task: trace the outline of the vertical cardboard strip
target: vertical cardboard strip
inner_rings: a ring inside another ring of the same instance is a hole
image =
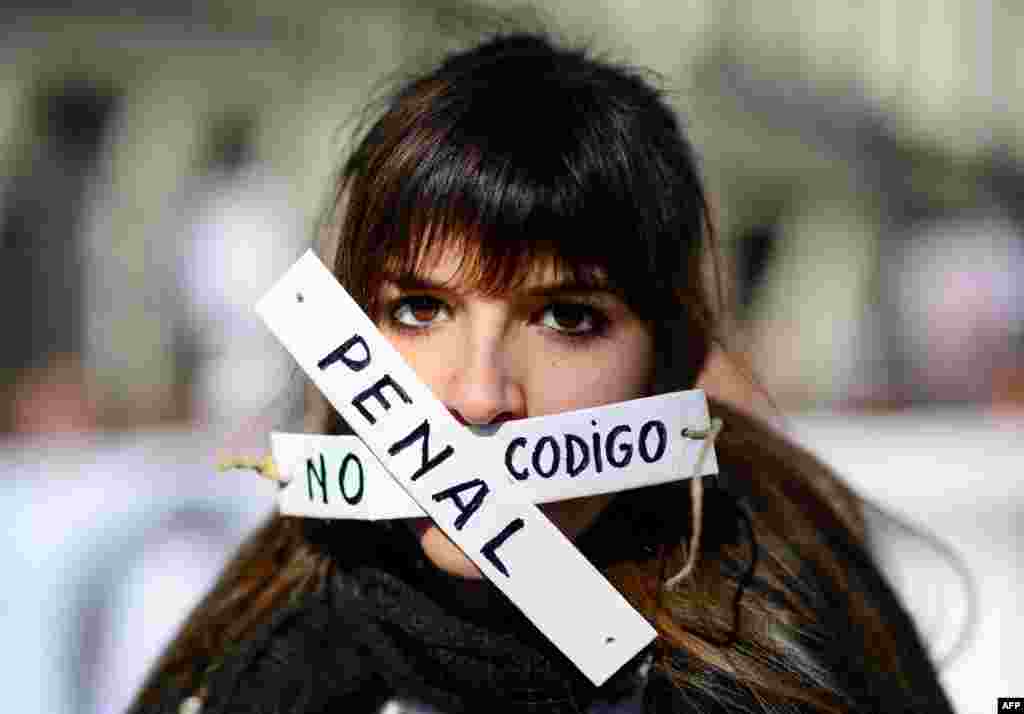
[[[260,301],[256,310],[322,392],[402,487],[499,589],[595,684],[601,684],[656,636],[653,629],[550,522],[503,477],[500,466],[469,430],[459,424],[431,393],[311,251],[300,258]]]

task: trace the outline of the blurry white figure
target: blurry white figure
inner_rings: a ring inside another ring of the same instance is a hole
[[[301,252],[303,243],[300,217],[287,200],[287,186],[257,168],[233,175],[228,181],[212,185],[192,225],[185,249],[184,268],[187,313],[198,350],[193,389],[195,415],[202,423],[235,423],[259,411],[285,390],[292,368],[291,362],[255,313],[254,304]]]
[[[188,341],[193,352],[193,415],[200,423],[233,426],[264,411],[266,407],[284,394],[293,369],[291,360],[254,312],[255,303],[307,247],[304,217],[291,194],[291,186],[265,166],[248,158],[248,125],[240,130],[230,126],[223,146],[217,147],[211,168],[187,191],[188,221],[183,233],[181,261]]]

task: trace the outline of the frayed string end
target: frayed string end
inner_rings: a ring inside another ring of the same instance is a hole
[[[262,477],[281,484],[287,483],[287,479],[281,475],[271,455],[268,454],[261,459],[241,457],[230,457],[220,460],[217,465],[217,471],[226,471],[236,469],[245,469],[255,471]]]
[[[703,495],[703,483],[700,472],[707,455],[723,426],[723,421],[718,418],[712,418],[709,428],[705,430],[684,430],[683,435],[693,439],[703,439],[703,443],[695,464],[693,474],[690,482],[692,526],[690,540],[686,550],[686,560],[681,570],[664,582],[664,589],[672,589],[684,579],[690,576],[696,566],[700,546],[702,527]]]

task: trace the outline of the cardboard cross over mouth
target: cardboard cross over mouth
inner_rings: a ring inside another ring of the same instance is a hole
[[[482,572],[594,683],[600,685],[656,637],[654,630],[536,507],[524,483],[548,483],[546,501],[577,496],[575,484],[600,484],[597,493],[646,486],[653,471],[662,474],[662,482],[692,475],[700,444],[680,437],[682,428],[707,429],[707,407],[701,392],[678,393],[548,417],[544,427],[583,417],[570,431],[534,430],[539,422],[527,419],[509,423],[491,437],[478,436],[461,425],[418,377],[311,250],[301,257],[258,303],[256,311],[363,442],[361,495],[355,481],[346,482],[345,455],[334,457],[334,479],[343,504],[372,503],[382,470],[405,496],[394,490],[386,502],[427,514]],[[307,486],[305,495],[329,479],[325,454],[322,469],[316,460],[304,483],[299,479],[288,488]],[[655,407],[673,402],[698,404],[690,424]],[[677,471],[675,461],[658,469],[628,467],[659,465],[670,451],[691,467]],[[707,454],[707,473],[714,473],[714,452]],[[632,448],[628,461],[624,453],[628,433]],[[598,459],[603,473],[611,477],[599,482]],[[698,448],[675,448],[688,440]],[[284,460],[282,468],[294,468],[296,462]],[[582,478],[588,468],[596,478]],[[560,587],[550,587],[553,574]],[[583,466],[584,446],[589,460]],[[616,426],[631,426],[614,433]]]

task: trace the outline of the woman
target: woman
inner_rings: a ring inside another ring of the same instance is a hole
[[[856,498],[821,464],[760,424],[722,404],[712,403],[711,412],[726,424],[716,444],[721,472],[700,491],[685,482],[553,504],[543,510],[659,632],[655,644],[599,689],[590,684],[487,582],[457,548],[426,519],[388,524],[274,518],[246,544],[158,664],[133,711],[276,712],[481,711],[782,712],[951,711],[914,628],[871,559]],[[334,273],[439,399],[465,424],[484,424],[614,402],[694,386],[716,337],[715,312],[702,275],[714,236],[692,151],[660,94],[636,73],[526,34],[494,37],[400,88],[342,169],[336,199],[346,206],[338,230]],[[339,434],[348,429],[332,411],[322,429]]]

